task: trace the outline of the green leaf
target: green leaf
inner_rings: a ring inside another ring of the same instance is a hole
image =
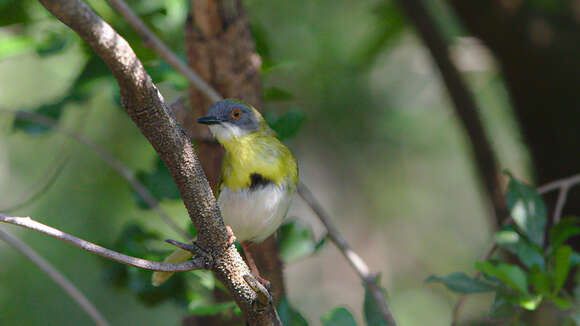
[[[294,97],[289,91],[276,87],[265,88],[263,97],[265,102],[280,101],[285,101],[293,99]]]
[[[34,46],[34,40],[28,37],[24,36],[10,36],[8,37],[3,37],[0,41],[0,59],[4,58],[9,56],[16,55],[22,52],[31,50]]]
[[[266,121],[270,126],[277,134],[279,139],[282,140],[293,137],[297,134],[302,124],[306,118],[306,115],[301,111],[293,110],[286,113],[282,116],[278,118],[277,114],[273,113],[267,113],[265,116]]]
[[[572,305],[572,303],[566,299],[559,297],[555,296],[550,298],[553,303],[561,310],[565,310],[569,309]]]
[[[562,287],[566,280],[570,270],[570,260],[572,253],[572,248],[568,246],[560,246],[556,251],[554,260],[554,287],[553,294],[556,295]]]
[[[516,314],[517,312],[516,306],[508,301],[506,298],[499,293],[497,293],[488,313],[491,318],[504,318],[512,316]]]
[[[429,276],[426,280],[426,282],[439,282],[445,285],[449,290],[463,294],[479,293],[493,291],[497,288],[485,281],[474,279],[462,272],[456,272],[450,274],[446,276],[440,277],[433,275]]]
[[[352,315],[346,308],[342,307],[338,307],[325,314],[321,317],[321,321],[323,326],[356,326],[356,323]]]
[[[66,97],[54,103],[42,105],[30,111],[35,113],[55,120],[59,119],[65,106],[72,101],[70,97]],[[51,129],[44,126],[24,119],[20,119],[17,113],[15,121],[13,123],[13,129],[22,131],[30,135],[40,135],[45,133]]]
[[[544,271],[540,270],[537,265],[532,267],[529,275],[530,281],[536,292],[537,293],[547,296],[547,295],[551,295],[551,284],[550,280],[548,276]]]
[[[541,295],[529,296],[527,295],[522,297],[518,299],[518,304],[525,309],[532,311],[537,309],[537,308],[540,304],[542,302],[543,296]]]
[[[544,203],[539,195],[533,187],[519,182],[509,174],[510,180],[507,193],[507,202],[510,213],[515,223],[533,243],[542,248],[544,235],[546,224],[546,208]]]
[[[558,223],[551,228],[550,233],[550,244],[552,248],[557,248],[571,237],[576,235],[580,235],[580,218],[574,217],[565,217]]]
[[[152,171],[147,173],[142,171],[137,173],[137,177],[152,194],[157,200],[170,199],[180,199],[180,194],[168,170],[162,160],[158,157],[156,157],[156,165]],[[147,204],[141,197],[134,193],[136,200],[140,208],[151,208]]]
[[[306,226],[299,220],[289,220],[287,223],[283,224],[280,230],[278,239],[280,246],[280,254],[285,263],[291,263],[312,255],[316,250],[317,243],[314,239],[314,236],[310,228]]]
[[[367,326],[393,326],[388,323],[384,318],[381,312],[380,304],[365,285],[365,295],[363,307],[365,319]],[[380,290],[382,291],[385,298],[389,298],[384,288],[380,287]],[[380,275],[377,279],[377,283],[380,286]]]
[[[67,33],[61,33],[53,32],[48,35],[42,42],[36,45],[36,52],[40,57],[44,57],[57,54],[61,52],[67,48],[67,46],[71,44],[70,40]]]
[[[528,294],[527,285],[527,279],[526,274],[520,267],[511,264],[501,263],[496,266],[489,262],[476,262],[475,267],[479,270],[484,273],[488,276],[496,278],[506,284],[507,286],[524,294]]]
[[[501,247],[518,256],[519,259],[526,267],[531,268],[535,265],[539,266],[541,270],[545,270],[545,260],[540,249],[533,246],[524,238],[513,229],[505,229],[496,233],[495,238],[496,243]]]
[[[304,317],[296,310],[290,305],[286,297],[283,297],[279,302],[277,308],[278,313],[281,321],[284,326],[308,326],[308,323]]]
[[[216,315],[224,312],[229,310],[233,312],[233,311],[237,306],[233,300],[229,302],[223,302],[204,305],[195,305],[188,307],[188,311],[192,314],[198,316],[203,316]]]

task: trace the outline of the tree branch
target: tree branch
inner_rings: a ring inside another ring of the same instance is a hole
[[[149,47],[160,56],[171,66],[186,77],[189,82],[205,94],[212,102],[216,102],[222,99],[221,95],[207,83],[194,71],[167,47],[145,24],[131,9],[125,1],[121,0],[107,0],[130,24],[133,28],[141,37],[145,45]]]
[[[51,227],[36,221],[28,217],[19,217],[11,216],[0,213],[0,222],[19,226],[45,234],[57,239],[71,244],[84,250],[114,261],[139,268],[153,271],[170,272],[182,272],[207,268],[211,264],[203,257],[188,261],[188,262],[172,264],[160,263],[125,255],[108,249],[66,233],[60,230]]]
[[[309,206],[324,225],[328,232],[328,236],[359,276],[376,301],[379,303],[379,307],[384,318],[390,326],[396,326],[396,323],[388,307],[385,296],[383,291],[378,283],[378,278],[376,274],[372,274],[368,266],[360,256],[355,252],[352,249],[345,239],[333,225],[329,216],[316,199],[311,192],[301,181],[298,186],[298,193]]]
[[[160,93],[127,42],[82,1],[76,0],[39,0],[53,15],[72,29],[91,46],[96,53],[105,61],[115,77],[120,87],[122,104],[127,113],[156,150],[166,165],[179,190],[190,217],[198,232],[198,243],[213,257],[214,265],[212,270],[232,295],[248,321],[252,325],[282,325],[272,304],[265,307],[256,303],[258,298],[256,292],[244,281],[243,276],[251,273],[234,246],[227,246],[229,238],[216,201],[197,158],[192,144],[175,119]]]
[[[58,270],[54,266],[26,244],[10,234],[5,232],[0,229],[0,239],[4,241],[27,257],[36,265],[67,293],[71,299],[77,303],[94,322],[97,326],[108,326],[110,325],[98,310],[80,290]]]
[[[453,108],[467,134],[475,159],[478,173],[492,205],[495,217],[495,228],[501,227],[503,217],[507,215],[507,209],[503,194],[503,188],[500,181],[501,172],[498,168],[497,161],[479,116],[476,101],[463,80],[457,68],[452,61],[445,41],[432,17],[427,12],[422,0],[397,0],[399,7],[403,10],[415,27],[419,35],[429,50],[432,57],[440,71],[445,85],[453,103]]]
[[[56,120],[33,112],[23,111],[0,110],[0,113],[14,114],[15,118],[32,122],[50,128],[59,132],[64,135],[69,137],[93,151],[95,153],[112,168],[118,172],[132,187],[148,206],[158,214],[164,223],[185,239],[191,239],[190,235],[181,228],[161,207],[158,201],[151,193],[136,177],[132,170],[124,164],[104,148],[100,146],[84,136],[74,131],[61,126]]]

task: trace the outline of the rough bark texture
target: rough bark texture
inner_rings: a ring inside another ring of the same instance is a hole
[[[186,24],[186,53],[189,64],[206,81],[226,98],[239,98],[259,109],[262,109],[262,88],[260,76],[261,60],[256,52],[249,26],[248,18],[242,8],[241,1],[207,0],[193,0],[191,4],[192,12]],[[278,243],[273,235],[262,243],[251,245],[250,250],[263,277],[271,282],[272,292],[276,301],[284,295],[284,284],[282,264],[278,252]],[[200,117],[205,115],[213,103],[195,87],[190,87],[191,112],[185,119],[183,125],[193,139],[206,139],[210,137],[208,127],[194,122]],[[203,141],[197,143],[198,152],[202,166],[214,190],[219,180],[224,149],[217,143]]]
[[[191,142],[172,114],[158,90],[127,42],[119,35],[90,8],[84,2],[77,0],[41,0],[40,2],[57,18],[79,34],[107,64],[120,86],[122,103],[127,113],[156,150],[166,165],[179,190],[192,221],[198,232],[198,241],[208,252],[213,259],[213,271],[218,279],[223,283],[234,298],[248,321],[252,325],[281,325],[273,305],[260,306],[257,302],[258,296],[248,285],[242,276],[251,273],[233,246],[226,247],[228,236],[215,199],[198,160]]]

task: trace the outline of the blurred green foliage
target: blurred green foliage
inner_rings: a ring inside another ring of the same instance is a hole
[[[575,311],[567,309],[580,306],[580,298],[566,292],[563,288],[565,282],[572,278],[571,272],[577,273],[577,267],[580,262],[580,254],[573,251],[571,247],[564,244],[569,238],[576,234],[580,220],[576,218],[566,218],[562,220],[550,230],[549,247],[544,244],[544,236],[547,232],[546,227],[547,215],[545,205],[540,196],[534,188],[517,180],[509,173],[510,179],[506,198],[514,224],[506,226],[496,233],[495,242],[499,247],[516,256],[521,265],[514,264],[508,257],[491,258],[489,260],[475,263],[475,268],[481,272],[484,280],[470,277],[460,272],[453,273],[445,277],[430,276],[426,282],[440,282],[452,291],[463,294],[469,294],[485,292],[495,292],[495,299],[490,308],[489,317],[496,319],[508,319],[510,324],[520,323],[520,309],[537,310],[542,302],[549,302],[568,314],[568,319],[573,320]]]

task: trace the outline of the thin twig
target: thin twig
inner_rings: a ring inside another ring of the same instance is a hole
[[[570,188],[568,185],[563,185],[560,189],[557,200],[555,210],[554,208],[553,223],[554,225],[558,223],[560,221],[561,215],[565,205],[567,198],[568,192]]]
[[[151,261],[143,259],[125,255],[79,238],[66,233],[60,230],[51,227],[34,220],[29,217],[20,217],[12,216],[0,213],[0,222],[19,226],[45,234],[62,241],[67,242],[86,251],[90,252],[105,258],[121,263],[148,270],[166,272],[180,272],[203,269],[207,269],[208,262],[202,254],[199,258],[182,263],[169,264]]]
[[[28,258],[36,265],[67,293],[71,299],[77,303],[94,322],[96,325],[103,326],[108,326],[110,325],[98,310],[80,290],[76,286],[48,261],[41,256],[29,246],[15,237],[5,232],[0,229],[0,239],[19,251]]]
[[[375,299],[379,304],[383,317],[388,324],[394,326],[396,323],[388,307],[385,296],[383,291],[378,283],[378,279],[376,274],[372,274],[368,266],[360,256],[353,250],[345,239],[334,226],[331,221],[330,217],[315,198],[312,193],[301,181],[298,185],[298,192],[301,197],[310,207],[326,228],[328,232],[328,236],[336,246],[362,280]]]
[[[142,37],[144,44],[152,49],[156,53],[162,57],[169,65],[173,67],[187,78],[190,83],[194,85],[214,102],[221,100],[222,96],[206,82],[166,46],[145,24],[131,9],[125,1],[121,0],[107,0],[131,25],[138,34]]]
[[[580,184],[580,174],[576,174],[576,175],[553,181],[543,185],[537,188],[538,193],[543,194],[544,194],[551,191],[565,187],[571,188],[573,186]]]
[[[155,211],[168,226],[185,239],[190,239],[190,235],[181,228],[163,209],[155,197],[151,193],[136,177],[132,170],[124,164],[108,151],[84,136],[74,131],[61,126],[56,120],[33,112],[8,110],[0,110],[0,113],[4,113],[13,114],[16,119],[20,119],[42,125],[46,127],[51,128],[61,133],[66,136],[70,137],[91,150],[95,153],[112,168],[118,172],[133,188],[149,207]]]

